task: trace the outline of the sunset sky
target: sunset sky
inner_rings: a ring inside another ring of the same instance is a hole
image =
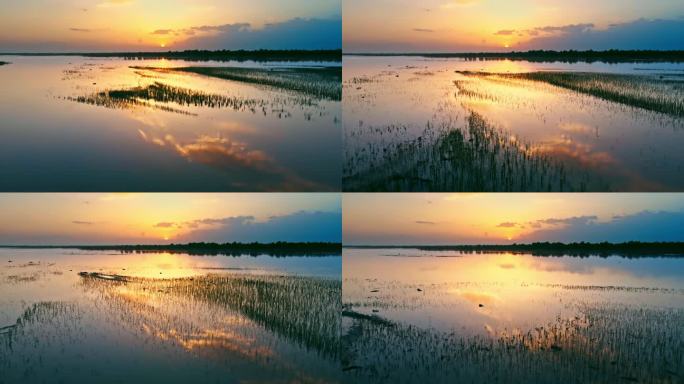
[[[573,0],[427,0],[418,2],[410,0],[343,0],[344,46],[345,52],[427,52],[500,51],[542,49],[684,49],[684,3],[680,0]]]
[[[0,199],[0,245],[35,244],[49,245],[122,244],[157,244],[200,241],[214,242],[251,241],[269,242],[274,241],[341,241],[341,204],[339,194],[239,194],[147,194],[1,194]]]
[[[343,198],[343,241],[345,245],[477,244],[501,244],[549,241],[571,242],[580,241],[596,242],[605,241],[617,242],[634,240],[647,241],[684,241],[684,194],[490,194],[345,194]]]
[[[341,0],[290,0],[286,2],[275,0],[241,1],[235,0],[10,0],[0,2],[0,52],[118,51],[144,50],[298,48],[307,49],[341,48]]]

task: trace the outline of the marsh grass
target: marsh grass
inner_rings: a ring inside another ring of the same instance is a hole
[[[16,320],[14,324],[5,325],[0,328],[0,367],[4,366],[2,362],[9,363],[9,355],[12,354],[14,345],[17,339],[22,337],[28,332],[27,328],[36,326],[43,327],[47,325],[55,325],[58,323],[63,323],[63,318],[71,316],[78,316],[81,312],[75,303],[59,301],[44,301],[30,304]]]
[[[211,275],[189,278],[143,278],[95,272],[72,273],[69,281],[73,292],[63,301],[47,301],[43,298],[23,300],[18,308],[10,302],[9,310],[18,309],[16,321],[6,315],[0,327],[0,382],[71,382],[75,374],[84,382],[158,381],[182,383],[201,376],[205,381],[252,382],[278,381],[307,383],[338,382],[341,282],[317,278],[261,275]]]
[[[205,302],[215,306],[227,308],[242,314],[252,321],[268,330],[284,337],[307,349],[313,350],[328,358],[336,358],[339,353],[339,334],[341,299],[341,281],[310,277],[266,275],[209,275],[189,278],[167,279],[154,279],[117,276],[117,279],[102,279],[96,274],[83,274],[83,282],[90,287],[114,292],[124,285],[126,290],[139,293],[160,292],[164,298],[175,296]]]
[[[261,109],[265,115],[268,103],[263,100],[218,95],[171,86],[158,82],[143,87],[136,87],[128,89],[104,91],[88,96],[71,97],[67,99],[77,102],[111,108],[126,109],[138,106],[146,106],[165,111],[190,115],[194,115],[186,111],[157,103],[173,103],[183,106],[200,106],[214,108],[228,108],[238,111],[248,111],[255,113]]]
[[[193,73],[211,77],[271,87],[279,89],[301,93],[314,98],[341,101],[342,95],[342,67],[287,68],[270,68],[266,69],[256,68],[224,67],[181,67],[177,68],[131,67],[140,70],[148,70],[164,72],[178,72]]]
[[[174,282],[173,286],[169,287],[169,292],[192,297],[228,307],[241,313],[271,331],[284,336],[306,347],[316,350],[329,357],[337,357],[339,352],[339,335],[341,299],[341,281],[308,277],[235,275],[233,276],[207,276],[195,279],[181,279]]]
[[[344,191],[559,191],[582,191],[587,188],[583,175],[570,175],[563,163],[555,160],[488,122],[483,116],[476,112],[469,112],[465,126],[459,126],[452,118],[427,123],[422,135],[413,140],[380,145],[372,143],[353,153],[347,152],[343,176]],[[409,127],[389,126],[376,129],[389,134],[394,131],[407,131]]]
[[[239,96],[229,96],[207,93],[179,87],[170,86],[160,82],[155,82],[146,86],[140,86],[127,89],[113,90],[108,90],[85,96],[67,97],[67,100],[114,109],[131,109],[139,107],[145,107],[191,116],[198,115],[187,110],[167,105],[172,103],[184,107],[193,107],[224,108],[231,109],[235,111],[266,115],[274,115],[280,118],[291,118],[292,114],[288,107],[293,105],[321,109],[310,97],[273,97],[269,99],[248,98]],[[314,114],[310,111],[307,116],[307,120],[311,120]],[[323,116],[323,112],[319,111],[318,115]]]
[[[601,73],[579,72],[548,72],[542,71],[525,73],[501,74],[482,72],[458,71],[457,73],[469,76],[536,81],[546,83],[563,88],[597,97],[605,100],[661,113],[677,117],[684,117],[684,82],[659,76],[636,75]]]
[[[646,382],[677,383],[684,374],[684,334],[683,330],[684,312],[680,309],[649,309],[603,303],[581,306],[581,314],[572,318],[560,318],[525,332],[518,330],[506,330],[494,335],[463,336],[456,331],[446,332],[400,324],[388,324],[356,317],[345,319],[351,323],[342,338],[343,348],[342,356],[343,368],[349,377],[362,382],[390,382],[394,383],[425,382],[445,383],[452,382],[490,383],[495,382],[564,382],[571,383],[594,382]]]

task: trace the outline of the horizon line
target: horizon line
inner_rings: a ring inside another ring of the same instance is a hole
[[[507,243],[485,244],[468,243],[434,244],[366,244],[343,244],[343,248],[364,247],[404,247],[408,248],[413,247],[497,247],[520,246],[545,245],[560,245],[564,246],[579,245],[593,245],[591,246],[600,245],[626,245],[630,244],[649,245],[661,244],[676,245],[680,245],[684,246],[684,240],[662,241],[648,241],[630,240],[632,241],[614,242],[603,241],[601,242],[586,242],[582,241],[578,242],[557,242],[543,241],[524,243]]]
[[[152,50],[113,50],[91,51],[18,51],[6,52],[0,51],[0,55],[13,54],[61,54],[65,53],[74,54],[86,54],[123,53],[174,53],[197,52],[282,52],[321,52],[342,51],[342,48],[285,48],[271,49],[267,48],[239,49],[231,49],[227,48],[223,49],[211,49],[189,48],[191,49],[175,50],[162,50],[158,51]]]
[[[342,244],[341,242],[329,241],[288,241],[276,240],[269,242],[240,242],[236,241],[232,242],[208,242],[202,241],[179,243],[165,243],[133,244],[129,243],[113,244],[109,243],[91,244],[0,244],[0,248],[20,248],[43,247],[66,248],[91,247],[154,247],[175,246],[206,245],[217,245],[221,246],[234,245],[290,245],[295,244],[299,245],[304,244]]]
[[[348,55],[384,54],[410,54],[414,55],[431,54],[505,54],[528,53],[613,53],[628,52],[632,53],[637,52],[680,53],[684,53],[684,47],[680,49],[621,49],[617,48],[601,49],[586,49],[582,50],[576,49],[563,49],[559,50],[551,49],[537,49],[519,50],[505,51],[501,50],[481,51],[400,51],[359,51],[345,52],[343,48],[343,54]]]

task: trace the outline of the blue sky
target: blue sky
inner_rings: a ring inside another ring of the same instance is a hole
[[[208,242],[341,241],[341,196],[334,193],[194,193],[93,194],[0,194],[0,245],[35,244],[49,245],[72,244],[160,244],[175,242]]]
[[[500,51],[542,49],[558,50],[571,49],[581,50],[626,49],[684,49],[684,1],[678,0],[515,0],[426,0],[418,2],[410,0],[379,0],[371,2],[360,0],[346,0],[342,3],[344,18],[344,49],[348,52],[435,52]]]
[[[259,0],[255,1],[223,0],[19,0],[0,2],[0,52],[153,51],[191,49],[340,49],[342,42],[341,0]]]
[[[343,199],[343,231],[345,244],[377,245],[436,244],[502,244],[553,241],[561,242],[684,241],[684,194],[670,193],[534,193],[432,194],[408,193],[404,194],[344,194]]]

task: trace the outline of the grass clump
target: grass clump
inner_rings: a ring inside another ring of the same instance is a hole
[[[128,89],[103,91],[89,96],[70,97],[69,100],[87,104],[119,109],[127,109],[139,106],[146,106],[165,111],[189,115],[194,115],[184,110],[164,105],[160,105],[156,103],[173,103],[183,106],[200,106],[214,108],[228,108],[238,111],[250,111],[255,114],[259,109],[264,111],[268,103],[263,100],[252,99],[211,94],[167,85],[159,82],[142,87],[136,87]]]
[[[455,331],[441,331],[400,324],[389,325],[353,317],[347,332],[342,336],[343,350],[342,358],[343,369],[354,381],[399,383],[420,382],[460,382],[481,383],[504,382],[556,382],[573,383],[596,382],[646,382],[677,383],[684,374],[684,336],[681,325],[684,320],[684,312],[680,309],[649,309],[607,304],[583,307],[581,315],[571,318],[561,318],[528,331],[508,330],[495,335],[464,336]]]
[[[341,101],[342,95],[342,67],[289,68],[266,68],[214,67],[182,67],[169,69],[165,68],[145,67],[133,67],[137,69],[142,69],[158,71],[173,71],[191,73],[234,81],[267,86],[300,93],[314,98]]]
[[[210,275],[204,277],[173,280],[169,287],[169,292],[191,297],[226,306],[241,313],[269,330],[285,336],[308,348],[312,348],[328,356],[339,356],[339,333],[342,283],[338,280],[292,276]]]
[[[436,123],[428,122],[423,135],[414,140],[381,146],[371,143],[361,150],[347,156],[344,171],[344,191],[581,191],[585,189],[585,182],[571,182],[564,165],[533,149],[530,145],[519,142],[516,138],[493,126],[480,114],[472,111],[467,118],[465,126],[458,126],[451,120]],[[387,127],[386,131],[401,130],[401,127]]]
[[[586,72],[550,72],[542,71],[525,73],[505,74],[499,74],[484,72],[473,72],[463,71],[459,73],[469,76],[492,77],[527,80],[547,83],[556,86],[600,98],[606,100],[634,107],[662,113],[677,117],[684,117],[684,81],[666,79],[662,76],[653,76]]]

